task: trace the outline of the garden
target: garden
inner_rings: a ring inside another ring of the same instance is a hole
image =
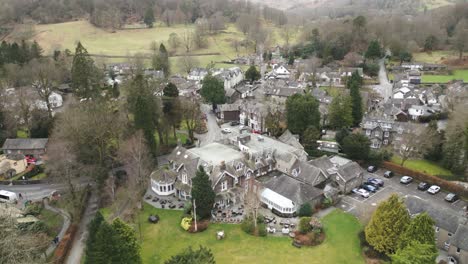
[[[364,263],[359,242],[358,233],[362,230],[362,226],[355,217],[340,210],[335,210],[321,220],[325,236],[322,244],[312,247],[304,247],[300,249],[292,246],[292,239],[288,237],[269,236],[263,237],[252,236],[246,233],[241,229],[241,225],[211,223],[205,231],[193,234],[182,229],[181,222],[183,217],[181,211],[157,209],[145,203],[144,209],[139,216],[141,225],[142,243],[141,255],[144,263],[162,263],[178,253],[188,247],[197,248],[201,245],[210,249],[217,263],[301,263],[306,261],[310,263]],[[147,221],[150,215],[159,215],[159,221],[156,225]],[[225,238],[217,241],[217,233],[224,230]]]

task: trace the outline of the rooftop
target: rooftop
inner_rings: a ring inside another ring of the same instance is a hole
[[[25,139],[18,138],[14,139],[6,139],[2,148],[2,149],[17,150],[27,149],[31,150],[38,149],[43,149],[45,148],[48,141],[48,138],[34,138],[36,139],[27,138]]]
[[[212,143],[199,148],[194,148],[189,150],[190,153],[199,157],[200,159],[213,165],[219,165],[222,161],[227,162],[243,158],[243,154],[241,152],[234,149],[226,145],[218,143]]]

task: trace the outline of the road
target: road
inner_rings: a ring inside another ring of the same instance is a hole
[[[222,139],[223,135],[221,132],[221,128],[219,127],[217,123],[215,114],[211,111],[211,106],[209,105],[203,104],[201,107],[202,112],[206,115],[207,119],[207,128],[208,132],[204,134],[197,134],[196,136],[200,141],[200,146],[204,146],[208,144],[216,141]]]
[[[62,217],[64,221],[61,229],[58,235],[56,236],[60,239],[58,240],[61,241],[71,223],[71,218],[69,214],[65,211],[62,209],[53,207],[49,205],[48,199],[44,199],[44,205],[45,209],[52,211],[62,216]],[[50,256],[53,252],[57,246],[57,244],[51,243],[49,247],[47,248],[46,253],[47,256]]]
[[[378,76],[379,80],[379,84],[373,86],[373,89],[380,94],[383,99],[384,97],[384,102],[385,102],[390,99],[393,93],[393,86],[389,81],[387,77],[387,75],[384,62],[386,61],[382,58],[379,62],[379,72]]]

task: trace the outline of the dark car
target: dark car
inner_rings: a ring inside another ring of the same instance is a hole
[[[238,121],[231,121],[230,124],[230,126],[236,126],[240,124]]]
[[[454,202],[458,200],[459,198],[456,194],[452,193],[449,193],[444,199],[446,200],[444,201],[450,202]]]
[[[362,186],[362,188],[370,192],[375,192],[373,193],[377,192],[378,188],[379,187],[373,186],[374,185],[364,183]]]
[[[368,172],[372,173],[376,171],[377,171],[377,167],[375,166],[369,166],[367,169]]]
[[[394,175],[395,174],[391,171],[387,171],[384,173],[384,177],[389,178],[393,177]]]
[[[430,184],[425,182],[420,182],[422,183],[419,183],[417,188],[419,189],[417,190],[426,191],[428,188],[429,190]]]
[[[381,187],[384,186],[384,181],[380,179],[374,178],[369,178],[368,177],[367,182],[375,186]]]

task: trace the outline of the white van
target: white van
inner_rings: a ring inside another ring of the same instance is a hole
[[[5,190],[0,190],[0,202],[11,203],[15,203],[18,199],[16,193],[7,191]]]

